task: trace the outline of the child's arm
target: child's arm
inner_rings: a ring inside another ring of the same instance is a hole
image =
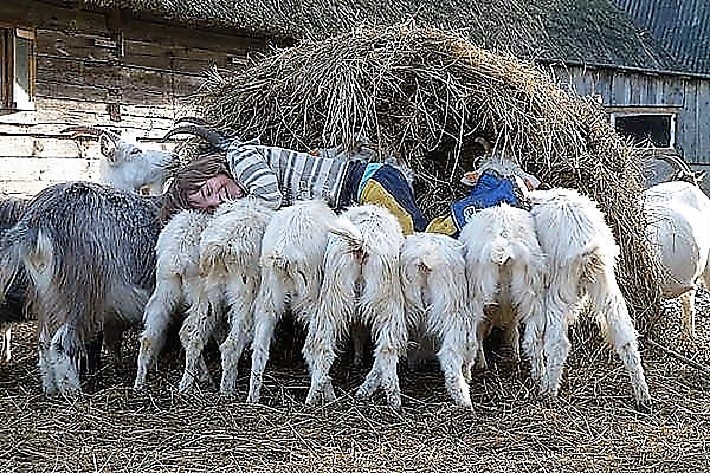
[[[245,190],[246,194],[260,199],[269,207],[276,209],[281,206],[283,196],[280,190],[276,174],[269,166],[264,156],[260,153],[258,148],[252,145],[247,145],[234,141],[227,148],[227,163],[231,173],[236,182]]]

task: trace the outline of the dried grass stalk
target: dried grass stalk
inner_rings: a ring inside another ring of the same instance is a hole
[[[546,71],[536,65],[482,50],[458,35],[437,30],[400,26],[357,31],[322,41],[305,41],[294,47],[277,51],[243,70],[234,72],[212,71],[198,93],[190,99],[208,122],[246,138],[258,137],[265,143],[303,150],[333,144],[352,145],[363,131],[378,149],[403,157],[416,172],[419,203],[429,218],[447,209],[449,202],[465,193],[458,181],[463,172],[473,166],[476,136],[485,136],[551,185],[573,187],[598,200],[621,245],[620,282],[640,324],[659,311],[659,272],[648,251],[643,232],[645,224],[638,202],[644,179],[640,162],[624,141],[613,131],[600,104],[563,91]]]

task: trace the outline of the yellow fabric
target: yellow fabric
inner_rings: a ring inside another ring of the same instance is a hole
[[[452,217],[449,215],[435,218],[430,222],[425,231],[429,233],[439,233],[444,234],[449,236],[453,236],[457,232],[457,228]]]
[[[405,236],[414,233],[413,219],[409,214],[381,184],[370,178],[364,185],[360,198],[360,204],[372,204],[379,205],[388,209],[398,220]]]

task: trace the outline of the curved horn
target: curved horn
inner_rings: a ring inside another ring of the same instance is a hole
[[[119,135],[107,129],[101,129],[92,127],[79,126],[75,127],[71,127],[61,130],[61,133],[73,132],[72,139],[82,134],[86,134],[94,136],[98,136],[105,135],[115,143],[121,140]]]
[[[208,124],[206,120],[205,119],[193,116],[186,116],[180,118],[175,122],[178,123],[191,123],[196,124],[202,126],[208,126]]]
[[[214,146],[217,147],[224,139],[223,135],[213,130],[202,126],[188,125],[171,129],[161,140],[163,142],[176,135],[181,134],[190,134],[198,136],[202,138]]]
[[[689,166],[680,156],[669,154],[665,154],[663,153],[658,155],[658,158],[672,165],[677,167],[681,170],[689,174],[693,173],[692,169]]]

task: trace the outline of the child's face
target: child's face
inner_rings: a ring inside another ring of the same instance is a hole
[[[203,210],[211,210],[217,207],[222,203],[228,200],[238,199],[244,196],[244,192],[235,181],[224,174],[218,174],[218,175],[204,182],[198,191],[188,195],[188,201],[193,208]]]

